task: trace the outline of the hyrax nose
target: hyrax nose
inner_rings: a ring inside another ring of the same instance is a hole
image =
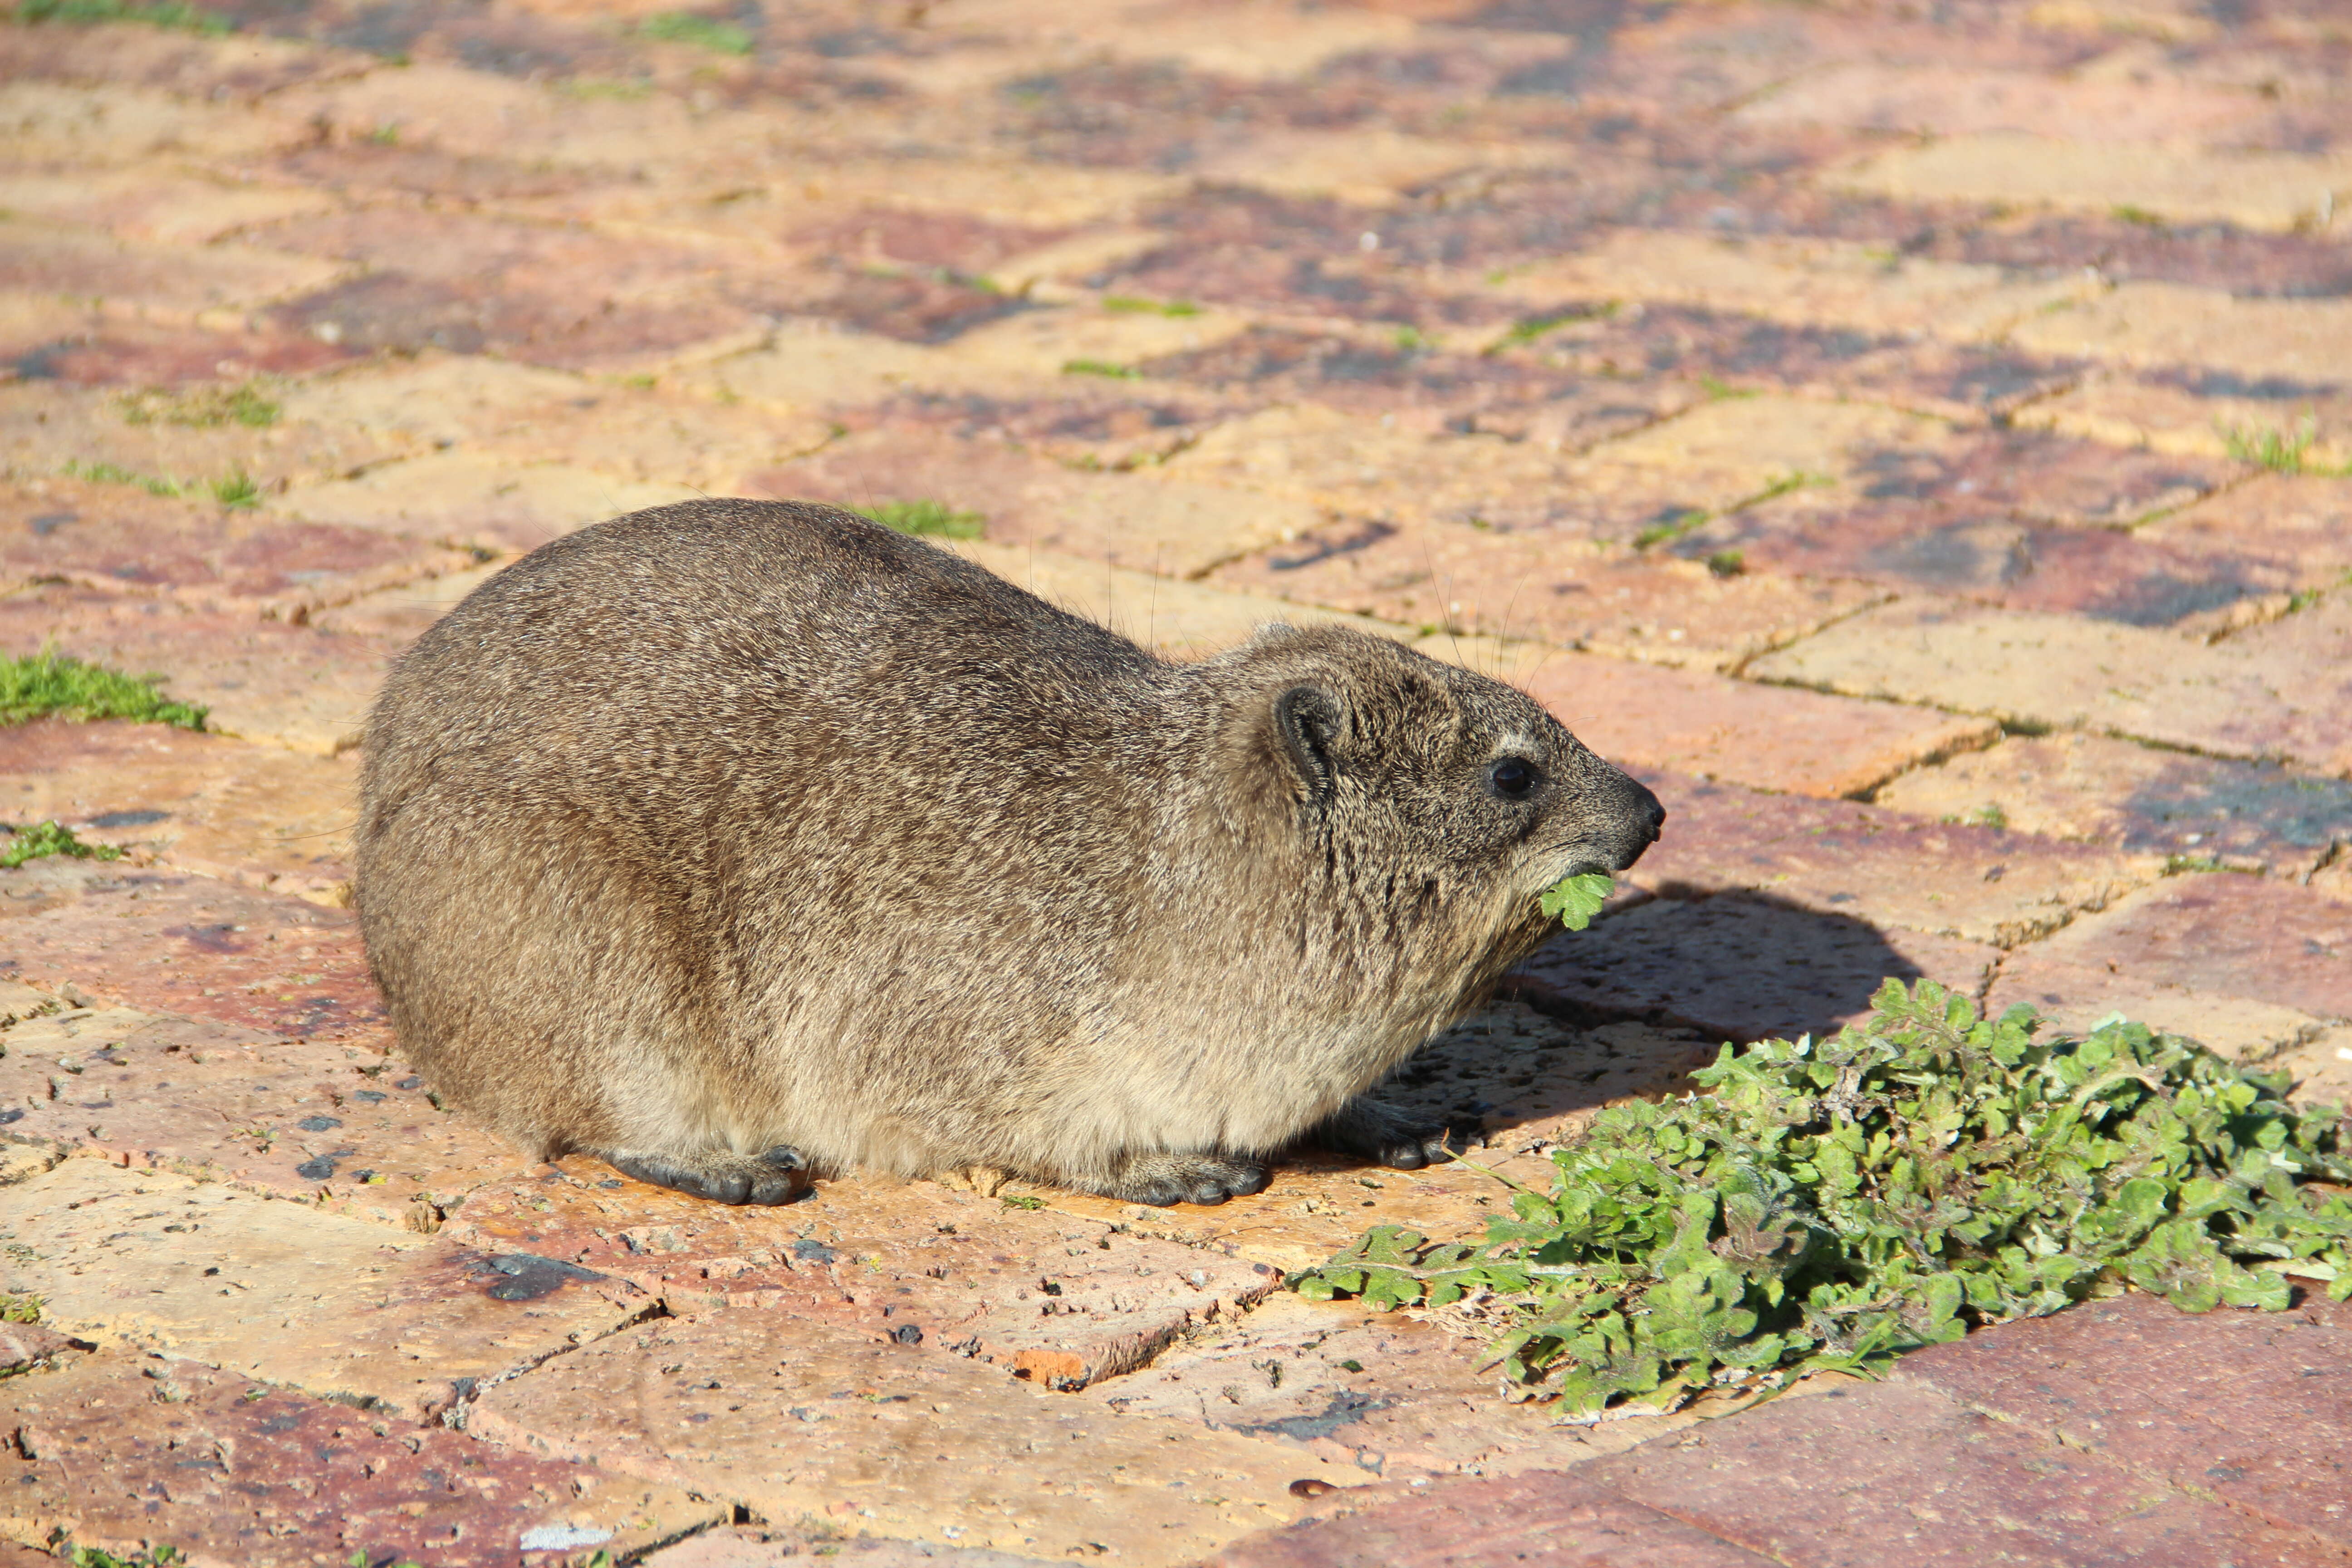
[[[1629,868],[1660,836],[1666,812],[1652,790],[1630,776],[1612,769],[1614,775],[1609,785],[1612,797],[1604,807],[1603,816],[1612,826],[1604,840],[1615,871]]]

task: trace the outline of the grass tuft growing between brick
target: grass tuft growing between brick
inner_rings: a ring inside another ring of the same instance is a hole
[[[233,388],[208,387],[179,392],[151,388],[126,395],[121,402],[125,421],[136,426],[158,423],[194,428],[213,428],[234,424],[257,429],[274,425],[282,413],[282,405],[264,395],[257,384],[249,381]]]
[[[20,25],[53,22],[75,25],[132,23],[207,36],[222,36],[234,30],[235,23],[225,16],[175,0],[25,0],[5,15]]]
[[[847,510],[896,531],[914,535],[964,539],[978,539],[984,530],[984,520],[979,513],[954,510],[933,499],[852,507]]]
[[[160,723],[192,730],[204,730],[208,709],[164,698],[150,679],[141,679],[51,652],[0,660],[0,725],[17,724],[53,715],[81,721],[119,719]]]
[[[2221,433],[2229,457],[2284,475],[2352,476],[2352,465],[2336,466],[2312,462],[2307,455],[2318,437],[2315,419],[2306,419],[2294,430],[2239,426],[2226,427]]]
[[[79,858],[120,859],[123,851],[110,846],[84,844],[68,829],[52,820],[27,826],[13,827],[0,826],[9,836],[0,848],[0,868],[14,869],[32,860],[58,856]]]
[[[1703,1092],[1605,1110],[1578,1142],[1556,1151],[1550,1191],[1517,1190],[1511,1216],[1490,1218],[1484,1240],[1442,1240],[1386,1226],[1290,1283],[1307,1297],[1446,1309],[1494,1336],[1494,1357],[1520,1397],[1556,1399],[1568,1419],[1596,1419],[1612,1404],[1663,1411],[1706,1388],[1772,1389],[1817,1369],[1875,1373],[1896,1353],[2134,1287],[2190,1310],[2287,1307],[2292,1276],[2344,1300],[2352,1291],[2352,1125],[2335,1106],[2290,1107],[2288,1076],[2242,1069],[2189,1042],[2113,1020],[2084,1036],[2036,1040],[2039,1019],[2021,1006],[1992,1021],[1934,984],[1887,982],[1868,1017],[1831,1038],[1730,1047],[1693,1078]]]
[[[655,15],[641,25],[642,34],[660,41],[683,44],[732,56],[746,56],[751,53],[755,43],[750,32],[735,23],[684,12],[670,12]]]

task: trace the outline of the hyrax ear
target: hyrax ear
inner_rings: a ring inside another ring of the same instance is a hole
[[[1343,713],[1336,698],[1323,687],[1303,684],[1288,688],[1275,700],[1276,724],[1311,804],[1321,804],[1330,799],[1336,782],[1335,747],[1343,724]]]

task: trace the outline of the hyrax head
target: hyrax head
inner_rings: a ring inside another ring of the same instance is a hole
[[[1593,753],[1529,696],[1502,683],[1350,628],[1273,626],[1218,659],[1236,698],[1224,723],[1229,745],[1246,758],[1245,773],[1259,782],[1254,814],[1268,830],[1286,817],[1331,871],[1392,902],[1392,921],[1418,906],[1471,948],[1524,952],[1549,929],[1535,904],[1539,894],[1567,876],[1627,869],[1657,837],[1665,814],[1652,791]]]

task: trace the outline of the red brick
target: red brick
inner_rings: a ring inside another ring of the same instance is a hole
[[[69,1008],[60,1014],[21,1021],[6,1033],[8,1055],[0,1060],[0,1123],[8,1137],[99,1157],[130,1169],[159,1168],[403,1227],[430,1232],[439,1223],[440,1208],[473,1187],[530,1171],[532,1163],[468,1118],[436,1108],[420,1079],[381,1052],[380,1042],[284,1041],[235,1025],[123,1009]]]
[[[734,1499],[770,1520],[812,1517],[885,1536],[912,1536],[1053,1560],[1108,1555],[1175,1568],[1254,1530],[1290,1521],[1307,1509],[1287,1489],[1293,1479],[1351,1485],[1363,1474],[1286,1445],[1151,1417],[1118,1415],[1087,1400],[1045,1391],[954,1355],[766,1311],[719,1311],[616,1332],[484,1391],[467,1429],[518,1449],[592,1458],[601,1465]]]
[[[153,322],[110,321],[69,331],[57,331],[36,342],[9,345],[18,376],[27,380],[53,379],[69,384],[126,387],[185,386],[225,381],[242,381],[262,375],[299,375],[330,367],[353,358],[352,351],[308,336],[216,330]]]
[[[350,832],[356,816],[357,758],[320,758],[161,724],[48,719],[0,729],[0,818],[14,822],[59,821],[86,841],[128,849],[132,865],[162,864],[335,907],[349,903]]]
[[[1669,811],[1662,837],[1622,880],[1670,899],[1737,889],[1758,893],[1788,905],[1895,928],[1946,933],[2005,946],[2053,931],[2084,909],[2097,908],[2154,873],[2154,868],[2103,849],[1978,826],[1946,823],[1856,803],[1829,803],[1770,795],[1669,773],[1644,774]]]
[[[1994,742],[1999,728],[1990,722],[1892,704],[1860,701],[1605,658],[1563,654],[1546,657],[1531,669],[1517,668],[1506,655],[1486,671],[1511,681],[1541,701],[1591,748],[1622,765],[1666,770],[1770,792],[1832,798],[1861,796],[1911,768]],[[1429,644],[1428,650],[1444,656],[1444,645]]]
[[[1497,1400],[1496,1381],[1470,1342],[1434,1324],[1349,1304],[1315,1303],[1284,1293],[1236,1320],[1209,1326],[1165,1351],[1146,1368],[1091,1386],[1084,1396],[1122,1414],[1181,1420],[1289,1444],[1378,1478],[1392,1494],[1407,1482],[1555,1468],[1589,1459],[1625,1436],[1559,1424],[1547,1405]]]
[[[1995,1329],[1903,1359],[1895,1375],[2137,1474],[2156,1476],[2182,1489],[2208,1491],[2273,1525],[2304,1530],[2352,1547],[2352,1308],[2316,1300],[2303,1310],[2276,1313],[2228,1310],[2193,1316],[2137,1293]]]
[[[760,1308],[882,1339],[912,1325],[927,1344],[959,1351],[1043,1384],[1070,1389],[1133,1370],[1178,1336],[1241,1310],[1279,1286],[1279,1274],[1263,1264],[1129,1235],[1104,1223],[1009,1207],[999,1200],[925,1183],[901,1185],[859,1177],[821,1184],[814,1195],[782,1209],[729,1208],[620,1178],[595,1161],[573,1157],[537,1177],[511,1177],[475,1190],[452,1207],[443,1234],[488,1250],[518,1249],[559,1258],[636,1284],[682,1313],[717,1304]]]
[[[1916,1384],[1832,1389],[1816,1397],[1780,1402],[1582,1468],[1580,1477],[1773,1559],[1813,1568],[1875,1568],[1893,1560],[1924,1568],[1995,1563],[2134,1564],[2136,1568],[2210,1568],[2210,1563],[2313,1565],[2340,1562],[2340,1554],[2307,1533],[2247,1520],[2230,1508],[2119,1470],[1964,1408]]]
[[[0,577],[16,585],[60,582],[111,592],[164,595],[197,608],[237,611],[299,623],[314,611],[373,591],[471,566],[469,554],[373,530],[286,521],[248,512],[152,496],[136,487],[50,480],[39,491],[0,486]]]
[[[2114,972],[2299,1009],[2318,1018],[2352,1018],[2352,907],[2284,880],[2242,874],[2210,873],[2168,878],[2126,898],[2104,912],[2085,917],[2032,950],[2031,958]]]
[[[1758,574],[1718,577],[1702,564],[1601,548],[1580,540],[1436,526],[1409,529],[1377,522],[1322,528],[1222,567],[1211,578],[1217,584],[1398,622],[1492,636],[1529,637],[1557,646],[1697,668],[1729,670],[1758,654],[1800,637],[1874,601],[1882,593],[1863,584],[1802,582]]]
[[[2352,479],[2266,473],[2140,529],[2141,536],[2191,552],[2230,558],[2260,553],[2294,562],[2301,575],[2297,587],[2317,587],[2335,582],[2352,568]]]
[[[2071,612],[2146,626],[2227,619],[2233,605],[2243,614],[2254,602],[2306,585],[2312,574],[2251,544],[2243,554],[2193,550],[2105,528],[2037,525],[1977,506],[1902,500],[1856,501],[1843,495],[1827,502],[1800,493],[1724,517],[1678,541],[1676,553],[1697,560],[1735,549],[1748,570],[1860,579],[1895,588],[1925,590],[2020,610]]]
[[[434,214],[388,206],[278,226],[268,236],[278,247],[370,265],[373,271],[279,305],[269,315],[276,325],[355,347],[413,350],[431,346],[571,368],[621,367],[659,363],[693,345],[742,338],[757,327],[761,312],[796,309],[807,303],[811,289],[769,254],[709,250],[641,234],[621,238],[583,229],[525,225],[467,214]]]
[[[0,924],[0,976],[55,989],[69,984],[106,1001],[149,1011],[177,1013],[285,1036],[378,1039],[384,1014],[367,972],[355,918],[352,913],[205,878],[155,871],[130,871],[92,883],[69,902]]]
[[[173,1545],[195,1561],[270,1567],[337,1562],[362,1552],[369,1562],[411,1559],[455,1568],[516,1563],[530,1531],[568,1531],[568,1544],[629,1552],[726,1516],[725,1507],[580,1463],[512,1453],[448,1431],[325,1401],[188,1361],[121,1352],[88,1359],[68,1370],[12,1378],[0,1386],[0,1422],[16,1440],[0,1450],[0,1486],[6,1486],[12,1525],[35,1538],[61,1527],[76,1545],[131,1553],[148,1542]],[[583,1552],[539,1557],[544,1563],[585,1560]]]
[[[1971,999],[1981,994],[2000,950],[1958,938],[1876,927],[1850,914],[1822,911],[1749,893],[1732,892],[1697,901],[1663,898],[1607,917],[1584,932],[1562,933],[1513,974],[1506,984],[1538,1005],[1572,1016],[1632,1018],[1696,1028],[1716,1041],[1825,1036],[1870,1012],[1870,998],[1885,979],[1929,979]]]
[[[1858,465],[1866,479],[1861,487],[1866,500],[1941,500],[1957,506],[1985,509],[2032,521],[2128,527],[2153,513],[2178,509],[2248,475],[2247,466],[2230,460],[2134,448],[2051,435],[2006,430],[1970,436],[1946,447],[1890,451]]]
[[[1523,1563],[1543,1568],[1759,1568],[1769,1560],[1572,1474],[1536,1474],[1436,1487],[1421,1496],[1300,1524],[1234,1543],[1208,1560],[1214,1568],[1360,1568],[1371,1564],[1413,1564],[1418,1568],[1486,1568],[1488,1564]]]
[[[333,755],[356,739],[384,665],[385,652],[371,641],[149,598],[45,586],[0,599],[0,651],[29,655],[45,648],[157,680],[168,697],[210,708],[210,729],[318,754]]]
[[[2228,867],[2296,875],[2311,870],[2340,843],[2352,842],[2352,784],[2265,765],[2201,756],[2076,732],[2010,738],[1988,750],[1962,754],[1897,777],[1873,795],[1876,803],[1915,814],[1977,820],[1988,816],[2029,833],[2103,844],[2126,852],[2209,859]]]
[[[71,1360],[75,1355],[96,1349],[95,1344],[36,1323],[0,1323],[0,1375],[16,1375],[31,1370],[48,1370]]]

